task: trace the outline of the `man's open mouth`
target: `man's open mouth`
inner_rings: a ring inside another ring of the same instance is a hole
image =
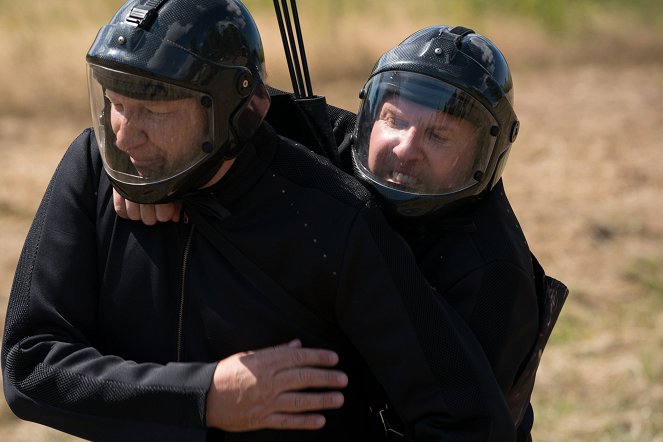
[[[400,172],[393,171],[387,179],[388,182],[407,188],[414,188],[419,187],[421,183],[416,177]]]

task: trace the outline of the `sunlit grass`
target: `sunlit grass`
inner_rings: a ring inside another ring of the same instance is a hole
[[[492,38],[505,52],[513,63],[536,64],[546,60],[571,60],[577,58],[566,49],[568,41],[611,28],[608,41],[633,38],[627,19],[631,16],[640,19],[637,26],[638,33],[647,35],[648,29],[657,29],[654,24],[643,25],[642,17],[656,16],[655,12],[663,10],[663,3],[640,0],[636,2],[581,0],[511,0],[500,2],[481,0],[413,0],[408,2],[375,0],[299,0],[298,5],[313,78],[319,92],[335,97],[334,102],[349,103],[354,111],[356,95],[379,55],[412,32],[424,26],[439,24],[461,25],[474,28]],[[0,0],[0,27],[7,38],[0,40],[0,50],[5,60],[12,60],[7,68],[0,70],[0,115],[60,114],[71,113],[77,118],[86,118],[84,56],[100,26],[108,21],[122,1],[116,0],[63,0],[34,3]],[[246,4],[255,15],[263,35],[271,81],[278,87],[289,88],[289,83],[272,3],[268,0],[247,0]],[[339,93],[324,86],[339,81],[350,82],[351,94]],[[547,35],[555,35],[557,51],[538,46]],[[619,17],[619,21],[605,21],[606,10],[618,10],[608,17]],[[524,47],[520,50],[510,49],[516,42]],[[646,53],[650,43],[645,42],[642,51]]]
[[[651,257],[647,258],[640,258],[629,265],[625,272],[625,277],[631,281],[635,282],[644,290],[652,294],[659,303],[663,303],[663,257]]]

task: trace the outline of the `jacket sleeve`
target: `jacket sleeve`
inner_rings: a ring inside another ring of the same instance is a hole
[[[455,299],[466,298],[470,295],[471,304],[462,313],[484,350],[496,376],[497,381],[505,395],[510,391],[535,342],[538,332],[538,303],[533,277],[508,261],[496,260],[474,270],[452,287],[446,295]]]
[[[96,324],[99,287],[98,281],[96,229],[99,215],[97,198],[110,198],[110,192],[98,193],[101,165],[91,132],[87,130],[72,143],[51,180],[30,229],[18,263],[9,301],[3,340],[2,363],[5,396],[11,409],[18,417],[43,424],[89,440],[205,440],[204,420],[205,400],[216,364],[174,363],[165,365],[138,363],[102,353],[98,350]]]
[[[376,208],[366,208],[359,214],[351,235],[339,287],[336,311],[339,323],[368,363],[406,427],[406,431],[412,440],[477,441],[515,441],[515,428],[510,414],[487,359],[468,326],[443,298],[436,294],[420,273],[410,250],[405,242],[389,228],[381,213]]]

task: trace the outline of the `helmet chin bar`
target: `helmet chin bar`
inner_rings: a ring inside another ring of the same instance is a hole
[[[113,186],[118,193],[125,198],[133,202],[141,204],[158,204],[176,201],[184,198],[188,195],[195,192],[209,182],[214,176],[224,163],[224,159],[220,151],[216,151],[213,158],[208,159],[203,167],[196,168],[195,173],[183,174],[156,183],[142,184],[130,183],[119,180],[114,177],[116,174],[106,171]]]
[[[458,197],[460,195],[467,194],[467,192],[457,192],[437,195],[427,194],[420,194],[384,185],[383,181],[378,179],[359,161],[355,159],[356,151],[352,150],[354,173],[360,180],[369,185],[372,190],[382,202],[387,216],[392,221],[401,224],[418,223],[451,213],[480,198],[483,191],[487,190],[488,179],[476,183],[476,187],[472,189],[472,196]]]

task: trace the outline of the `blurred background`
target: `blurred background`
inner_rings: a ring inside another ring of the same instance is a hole
[[[663,183],[659,169],[663,164],[663,2],[654,0],[388,0],[299,0],[298,5],[315,94],[325,95],[329,103],[357,111],[358,93],[378,56],[419,28],[436,24],[463,25],[487,36],[507,55],[514,79],[516,111],[522,124],[504,176],[506,189],[532,248],[549,275],[566,282],[571,292],[542,359],[533,398],[536,417],[533,436],[535,441],[663,441]],[[47,182],[68,144],[89,124],[84,56],[99,28],[110,19],[122,0],[86,0],[30,1],[0,0],[0,55],[0,150],[4,165],[0,170],[0,325],[4,324],[4,314],[20,249]],[[263,34],[270,84],[292,91],[271,0],[246,0]],[[63,441],[76,439],[53,430],[17,419],[0,399],[0,441]]]

